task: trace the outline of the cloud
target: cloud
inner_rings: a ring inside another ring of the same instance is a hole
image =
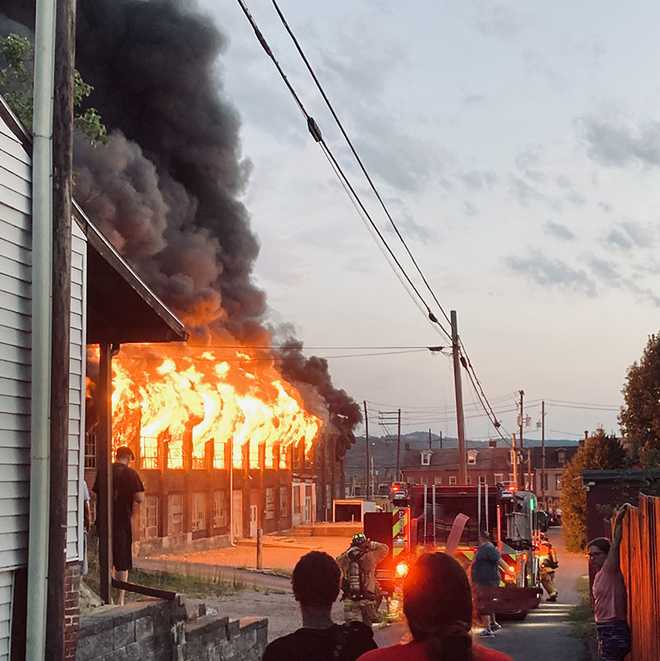
[[[590,297],[595,297],[597,292],[596,283],[587,274],[584,270],[574,269],[565,262],[559,259],[552,259],[546,256],[536,249],[529,257],[509,256],[505,258],[506,265],[513,271],[527,277],[533,282],[543,287],[571,290],[584,294]]]
[[[434,179],[436,184],[445,187],[450,185],[444,173],[446,164],[450,161],[449,155],[427,140],[423,140],[399,130],[401,123],[395,118],[380,114],[374,114],[361,123],[360,131],[355,141],[357,149],[370,171],[378,175],[395,189],[409,193],[420,190],[429,180]]]
[[[590,158],[603,165],[617,167],[624,167],[631,164],[638,164],[649,167],[660,166],[660,122],[648,122],[642,126],[636,127],[627,126],[622,123],[587,116],[578,121],[584,139],[587,145],[587,153]]]
[[[633,278],[622,275],[618,267],[612,261],[593,256],[588,256],[584,260],[590,268],[591,272],[601,286],[612,289],[620,289],[628,292],[636,296],[639,300],[648,302],[660,308],[660,295],[650,288],[642,286]]]
[[[601,210],[606,213],[611,213],[612,209],[612,206],[608,203],[601,201],[597,204]]]
[[[510,175],[510,191],[523,207],[529,207],[536,203],[542,203],[557,212],[561,211],[562,205],[560,200],[551,198],[538,190],[524,179],[516,175]]]
[[[457,175],[467,188],[474,191],[486,188],[491,188],[497,183],[497,176],[494,172],[486,170],[473,170],[471,171],[467,171]]]
[[[521,24],[520,17],[509,8],[502,4],[495,4],[487,0],[488,1],[478,3],[478,14],[475,19],[474,23],[477,29],[484,35],[490,37],[496,37],[506,39],[510,39],[517,36],[520,32]]]
[[[576,236],[568,227],[560,223],[553,221],[549,221],[545,223],[544,228],[545,232],[555,238],[567,241],[575,240]]]
[[[629,251],[635,248],[643,249],[651,247],[655,241],[653,230],[647,225],[633,221],[626,221],[619,224],[610,230],[603,240],[604,244],[609,247],[625,251]]]
[[[416,240],[424,244],[428,243],[436,238],[436,234],[433,230],[417,221],[409,211],[403,201],[398,198],[387,199],[387,204],[393,217],[395,222],[404,238]],[[393,228],[389,222],[385,222],[383,229],[387,232],[391,234],[395,233]]]
[[[472,217],[478,215],[479,211],[477,207],[470,202],[468,201],[464,201],[463,204],[464,211],[467,215]]]
[[[527,148],[516,156],[515,162],[516,166],[522,175],[536,183],[542,183],[545,179],[545,174],[537,168],[541,161],[541,150],[539,146]]]
[[[588,264],[593,274],[604,284],[610,287],[620,287],[622,283],[622,278],[617,269],[611,261],[606,260],[596,257],[592,257],[588,259]]]

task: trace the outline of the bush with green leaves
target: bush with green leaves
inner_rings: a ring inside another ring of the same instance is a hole
[[[591,436],[584,441],[565,470],[562,477],[562,487],[560,500],[562,511],[562,524],[564,531],[564,539],[568,550],[577,552],[584,549],[587,541],[586,536],[587,501],[585,488],[582,481],[582,471],[593,469],[620,469],[625,467],[627,459],[625,450],[616,436],[607,434],[600,428]]]
[[[0,40],[0,93],[25,127],[31,130],[33,107],[33,46],[27,37],[12,33]],[[92,107],[83,108],[84,103],[93,91],[93,87],[85,82],[77,70],[74,70],[74,103],[75,125],[91,142],[105,142],[107,138],[107,130],[98,111]]]

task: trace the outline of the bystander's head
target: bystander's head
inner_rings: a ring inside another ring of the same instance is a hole
[[[330,609],[339,595],[340,583],[340,570],[335,559],[325,552],[313,551],[301,557],[294,569],[292,579],[292,585],[295,598],[303,608],[308,607],[320,609]]]
[[[135,460],[135,456],[132,450],[127,446],[121,446],[116,449],[115,455],[117,463],[122,463],[128,466],[130,462]]]
[[[610,540],[604,537],[592,539],[587,545],[590,565],[595,572],[598,572],[603,566],[611,548],[611,544]]]

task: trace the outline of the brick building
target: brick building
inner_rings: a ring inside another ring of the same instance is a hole
[[[158,439],[158,451],[151,456],[142,456],[137,437],[129,444],[136,457],[135,467],[139,472],[145,487],[145,502],[139,507],[138,524],[135,534],[136,553],[141,555],[164,549],[206,547],[230,543],[230,524],[233,538],[255,537],[260,526],[267,533],[331,519],[333,499],[344,493],[343,459],[336,459],[342,435],[336,426],[329,424],[322,430],[311,454],[305,456],[302,444],[284,451],[276,443],[267,462],[265,445],[259,446],[257,455],[250,456],[249,444],[243,445],[240,466],[234,456],[233,469],[229,469],[232,450],[231,444],[208,441],[203,461],[193,456],[192,427],[184,433],[183,462],[179,469],[168,466],[168,441],[166,435]],[[87,428],[85,458],[85,477],[91,488],[96,476],[96,437],[98,428],[92,400],[88,399]],[[216,454],[218,447],[224,449],[221,457]]]
[[[561,491],[563,473],[567,465],[572,459],[578,449],[578,445],[569,445],[571,446],[545,447],[545,469],[543,481],[541,477],[543,462],[543,453],[540,447],[531,448],[532,454],[532,464],[534,468],[534,489],[548,510],[554,510],[558,508]]]
[[[452,486],[458,484],[458,469],[459,455],[457,447],[437,449],[409,450],[405,451],[402,472],[403,480],[409,482],[417,484]],[[513,483],[513,471],[511,463],[511,452],[509,448],[487,447],[470,448],[466,451],[467,457],[467,464],[468,484],[480,484],[492,486],[499,484]]]

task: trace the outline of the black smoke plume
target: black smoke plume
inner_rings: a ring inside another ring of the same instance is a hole
[[[265,295],[253,282],[252,270],[260,248],[241,198],[252,166],[241,154],[239,114],[223,94],[216,64],[228,41],[210,17],[201,14],[190,0],[78,0],[76,65],[84,80],[95,87],[88,103],[98,109],[109,131],[108,144],[92,145],[79,135],[75,145],[76,197],[87,213],[157,293],[183,318],[197,338],[224,336],[263,343],[271,338],[264,325]],[[335,424],[349,433],[361,418],[359,406],[343,391],[333,387],[326,360],[302,356],[302,344],[293,340],[280,355],[285,377],[313,387],[324,401]],[[3,0],[1,11],[10,19],[32,28],[34,0]]]

